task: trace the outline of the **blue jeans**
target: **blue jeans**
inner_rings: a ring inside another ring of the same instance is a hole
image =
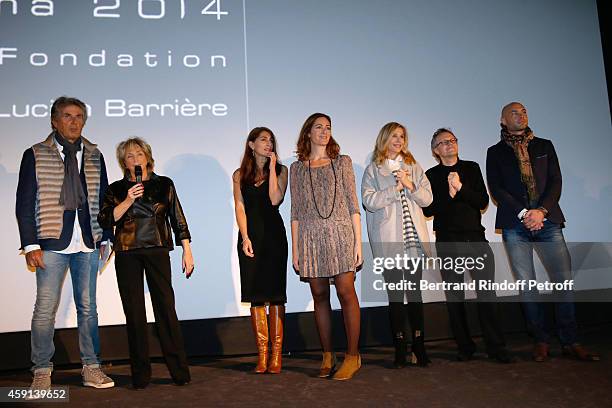
[[[99,346],[98,321],[96,303],[96,286],[98,266],[99,250],[89,253],[80,252],[71,254],[60,254],[50,251],[43,251],[43,261],[46,269],[37,268],[36,273],[37,292],[31,327],[31,358],[34,365],[32,370],[52,370],[53,365],[51,359],[55,350],[53,341],[54,333],[55,317],[59,304],[64,280],[69,267],[73,288],[73,294],[77,312],[80,357],[84,365],[99,364]]]
[[[511,268],[516,279],[525,280],[536,280],[533,259],[533,250],[535,249],[549,277],[549,282],[561,282],[572,279],[570,255],[560,225],[545,220],[543,229],[531,232],[521,224],[513,228],[503,230],[502,237],[509,260]],[[555,309],[556,325],[561,345],[570,345],[576,342],[577,334],[577,329],[573,299],[571,290],[562,292],[555,292],[556,301],[554,305]],[[550,334],[547,328],[544,304],[538,301],[540,297],[537,289],[521,291],[523,306],[528,327],[534,336],[536,341],[546,343],[550,342]]]

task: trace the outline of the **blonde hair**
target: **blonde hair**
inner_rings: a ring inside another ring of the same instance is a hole
[[[147,161],[147,173],[152,173],[154,169],[154,161],[152,153],[152,149],[150,145],[143,139],[139,137],[133,137],[121,142],[117,145],[116,152],[116,157],[119,165],[124,175],[128,175],[129,171],[125,165],[125,158],[127,149],[136,147],[142,149],[146,157]]]
[[[414,164],[416,161],[408,149],[408,135],[405,127],[397,122],[389,122],[382,127],[377,137],[372,158],[372,161],[378,165],[381,165],[387,157],[388,146],[393,132],[400,127],[404,134],[404,144],[399,154],[400,154],[406,164]]]

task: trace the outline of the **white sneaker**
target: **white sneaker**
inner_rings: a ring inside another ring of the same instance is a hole
[[[26,400],[36,400],[42,398],[46,391],[50,390],[51,386],[51,369],[41,369],[34,372],[33,380],[29,389],[30,391],[26,397]]]
[[[99,364],[93,364],[91,365],[84,365],[81,374],[82,374],[83,384],[85,386],[101,389],[114,387],[114,381],[106,375],[104,373],[100,368]]]

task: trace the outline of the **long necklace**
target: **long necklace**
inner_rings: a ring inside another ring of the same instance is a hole
[[[318,208],[314,192],[314,188],[312,180],[311,167],[311,162],[309,158],[308,163],[309,163],[308,170],[311,188],[312,197],[315,208],[318,214],[322,219],[326,219],[330,218],[333,212],[335,205],[337,189],[337,181],[335,169],[333,164],[333,160],[330,159],[330,161],[334,177],[334,193],[331,211],[330,211],[329,215],[325,216],[322,215]]]

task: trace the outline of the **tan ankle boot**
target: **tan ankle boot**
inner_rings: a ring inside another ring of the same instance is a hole
[[[265,373],[267,369],[268,355],[268,328],[266,312],[266,306],[262,306],[258,307],[250,307],[252,325],[254,333],[256,337],[256,343],[258,351],[258,362],[254,372],[259,373]]]
[[[270,360],[268,368],[269,373],[277,374],[281,372],[281,366],[283,337],[283,333],[285,310],[285,305],[270,305],[270,329],[271,349]]]
[[[355,355],[345,354],[344,360],[340,368],[334,375],[332,378],[335,380],[347,380],[353,377],[358,370],[360,369],[361,365],[361,359],[359,354]]]
[[[326,378],[330,376],[336,365],[336,357],[335,353],[331,352],[323,352],[323,359],[318,377],[322,378]]]

